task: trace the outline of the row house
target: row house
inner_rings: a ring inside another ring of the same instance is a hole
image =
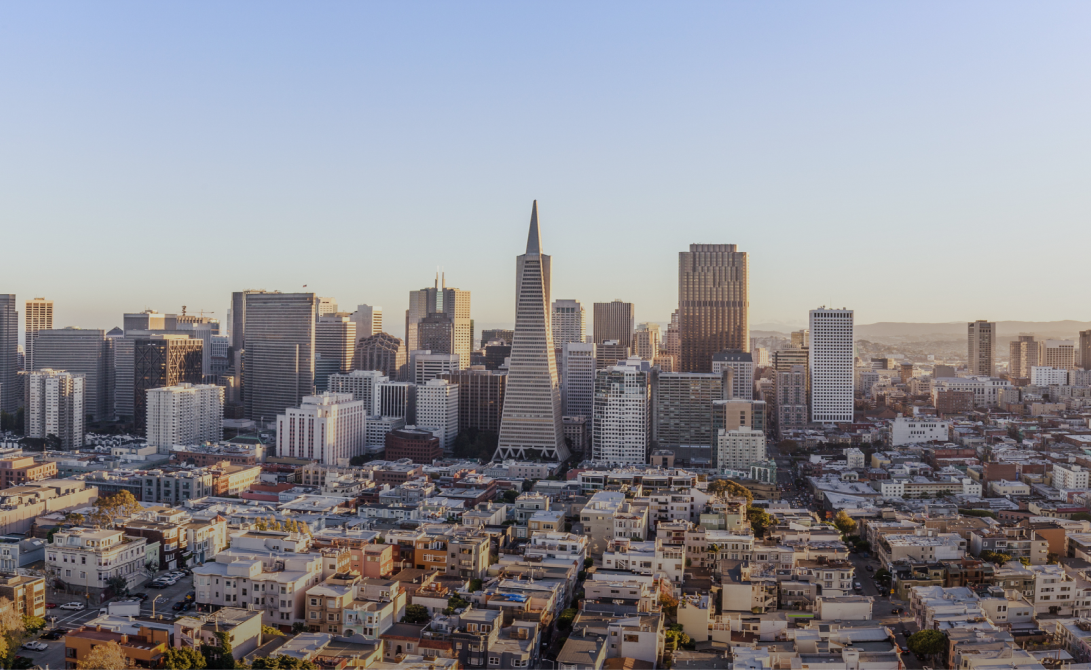
[[[306,591],[323,580],[323,555],[317,554],[253,550],[233,547],[215,556],[215,560],[193,569],[197,604],[215,609],[222,607],[247,607],[262,611],[264,624],[287,630],[295,623],[305,621]]]
[[[657,489],[649,490],[646,486],[643,493],[633,499],[633,505],[644,505],[648,507],[650,521],[657,522],[669,522],[682,521],[697,522],[701,513],[709,499],[708,495],[695,489],[691,489],[686,492],[677,492],[670,489]]]
[[[155,568],[160,571],[174,570],[185,562],[180,560],[187,552],[188,536],[182,524],[161,523],[157,522],[135,520],[127,522],[124,527],[126,535],[146,538],[148,544],[159,543],[159,563]]]
[[[133,589],[146,581],[146,538],[126,536],[121,530],[77,528],[54,532],[51,544],[46,547],[46,572],[49,577],[74,589],[96,596],[103,596],[110,587],[108,582],[115,577],[124,577],[129,589]]]
[[[970,550],[974,556],[978,556],[984,551],[990,551],[1010,555],[1013,560],[1027,559],[1032,565],[1045,565],[1048,561],[1049,545],[1048,541],[1038,536],[1036,532],[1025,528],[1020,527],[991,530],[973,530],[969,532]]]
[[[342,636],[357,634],[376,639],[404,616],[407,597],[399,582],[390,580],[363,578],[353,573],[333,575],[306,592],[306,624],[311,632],[319,632]]]
[[[201,564],[212,559],[217,554],[227,548],[227,522],[224,517],[218,515],[208,520],[194,520],[183,524],[186,546],[191,557],[189,564]]]
[[[603,556],[603,568],[607,570],[629,571],[639,574],[648,575],[663,574],[673,583],[680,584],[683,579],[685,555],[684,547],[676,545],[663,545],[658,539],[641,542],[625,539],[612,540]]]
[[[574,622],[570,639],[600,638],[607,641],[606,658],[611,659],[625,659],[625,664],[616,667],[629,667],[630,659],[643,662],[653,668],[661,667],[665,638],[664,616],[657,612],[645,612],[635,613],[623,612],[611,604],[588,604],[579,613]]]

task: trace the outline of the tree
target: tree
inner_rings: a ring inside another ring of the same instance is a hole
[[[733,481],[724,479],[717,479],[709,483],[707,490],[710,495],[718,499],[722,502],[726,502],[729,497],[741,497],[746,499],[746,504],[749,505],[753,502],[753,495],[751,491],[745,487]]]
[[[284,634],[280,629],[273,626],[266,625],[262,625],[262,632],[263,638],[269,638],[281,636],[284,636]]]
[[[414,624],[426,623],[431,620],[428,610],[425,606],[418,604],[409,604],[405,609],[404,622]]]
[[[589,568],[594,566],[594,559],[590,557],[587,557],[584,562],[584,566],[585,568]]]
[[[230,633],[221,631],[213,633],[218,643],[215,645],[202,645],[201,650],[207,662],[207,667],[213,670],[233,670],[236,666],[236,662],[232,654],[233,646],[230,639]]]
[[[25,632],[32,635],[36,634],[46,627],[46,622],[44,618],[28,615],[23,615],[23,628]]]
[[[102,644],[96,645],[77,665],[77,670],[126,670],[132,666],[119,643],[112,641]]]
[[[449,597],[448,602],[448,607],[445,609],[444,614],[449,615],[454,614],[456,610],[465,608],[470,606],[470,602],[464,599],[457,593]]]
[[[842,534],[847,536],[855,533],[857,526],[856,521],[849,516],[844,510],[839,510],[834,519],[834,525]]]
[[[690,644],[691,638],[684,632],[682,624],[672,624],[665,633],[666,647],[672,651],[679,647]]]
[[[563,610],[557,620],[558,626],[559,627],[566,630],[570,629],[578,612],[578,610],[574,608],[568,608]]]
[[[782,453],[789,456],[796,454],[800,449],[800,448],[797,442],[792,440],[783,440],[776,445]]]
[[[304,660],[286,655],[279,655],[268,657],[259,657],[252,663],[250,667],[255,670],[319,670],[319,666],[311,661]]]
[[[915,633],[908,638],[907,643],[908,648],[914,653],[924,656],[932,656],[943,653],[947,647],[947,637],[941,632],[934,630],[923,630]]]
[[[126,597],[129,593],[128,582],[126,578],[120,575],[116,575],[109,578],[106,583],[109,588],[112,589],[116,597]]]
[[[1024,566],[1030,566],[1031,562],[1029,558],[1025,557],[1020,557],[1019,562]]]
[[[483,586],[482,579],[475,578],[470,580],[469,587],[470,591],[473,592],[481,591]]]
[[[874,579],[876,583],[883,585],[885,587],[889,586],[891,579],[891,574],[888,570],[884,569],[879,569],[874,575]]]
[[[510,504],[514,504],[519,496],[519,492],[513,489],[510,489],[503,492],[503,498],[506,503]]]
[[[765,510],[759,507],[749,506],[747,509],[747,517],[749,520],[755,537],[760,538],[764,536],[765,531],[771,522],[771,518]]]
[[[979,558],[984,561],[1002,565],[1013,559],[1010,554],[1003,553],[990,550],[985,550],[980,553]]]
[[[123,490],[111,496],[103,496],[98,498],[94,504],[94,511],[90,516],[90,521],[97,525],[113,527],[117,519],[130,517],[143,509],[131,492]]]
[[[85,518],[82,514],[74,512],[70,512],[65,514],[64,518],[65,522],[75,526],[80,526],[85,522]]]
[[[292,628],[292,634],[298,634],[306,631],[306,625],[302,622],[297,621],[293,623]]]
[[[660,593],[659,603],[664,613],[666,613],[670,616],[674,617],[677,613],[677,609],[679,602],[674,596],[666,593]]]
[[[169,670],[204,670],[207,666],[207,662],[205,658],[198,650],[188,647],[179,647],[177,648],[168,648],[162,659],[163,667]]]
[[[1087,521],[1091,521],[1091,513],[1083,512],[1079,512],[1072,514],[1071,520]]]

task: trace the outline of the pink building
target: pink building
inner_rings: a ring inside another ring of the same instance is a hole
[[[395,545],[386,545],[368,544],[356,549],[351,549],[352,569],[365,578],[373,578],[384,579],[393,574]]]

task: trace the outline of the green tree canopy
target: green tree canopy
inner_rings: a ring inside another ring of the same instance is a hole
[[[115,494],[99,497],[94,504],[94,510],[91,514],[89,520],[96,525],[113,527],[117,519],[130,517],[143,509],[131,492],[123,490]]]
[[[747,507],[747,517],[750,522],[755,537],[762,538],[766,530],[773,520],[771,516],[762,508],[753,506]]]
[[[418,604],[411,604],[406,606],[404,619],[406,623],[416,624],[425,623],[431,620],[428,610],[425,606]]]
[[[198,650],[188,647],[179,647],[177,648],[169,648],[162,658],[163,667],[169,670],[204,670],[208,666],[205,658]]]
[[[319,670],[318,666],[312,662],[285,655],[278,655],[269,657],[259,657],[252,663],[250,667],[255,670]]]
[[[753,494],[750,490],[734,481],[723,479],[717,479],[709,482],[707,490],[709,495],[724,503],[729,497],[740,497],[746,499],[746,504],[749,505],[753,502]]]
[[[908,638],[907,643],[908,648],[914,653],[926,656],[931,656],[943,653],[947,647],[947,636],[940,632],[935,630],[923,630],[915,633]]]
[[[263,637],[268,638],[276,637],[285,635],[280,629],[273,626],[266,625],[262,625],[262,633]]]
[[[847,536],[855,534],[857,526],[856,521],[849,516],[844,510],[839,510],[834,519],[834,525],[843,535]]]
[[[1013,559],[1010,554],[988,550],[985,550],[980,553],[979,558],[984,561],[1002,565]]]

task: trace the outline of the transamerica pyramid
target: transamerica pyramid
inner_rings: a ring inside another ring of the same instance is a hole
[[[526,253],[517,257],[516,280],[516,319],[504,400],[498,446],[494,460],[509,458],[564,461],[570,456],[563,435],[559,384],[550,322],[551,288],[551,257],[543,254],[539,229],[537,204],[534,200],[527,244]]]

